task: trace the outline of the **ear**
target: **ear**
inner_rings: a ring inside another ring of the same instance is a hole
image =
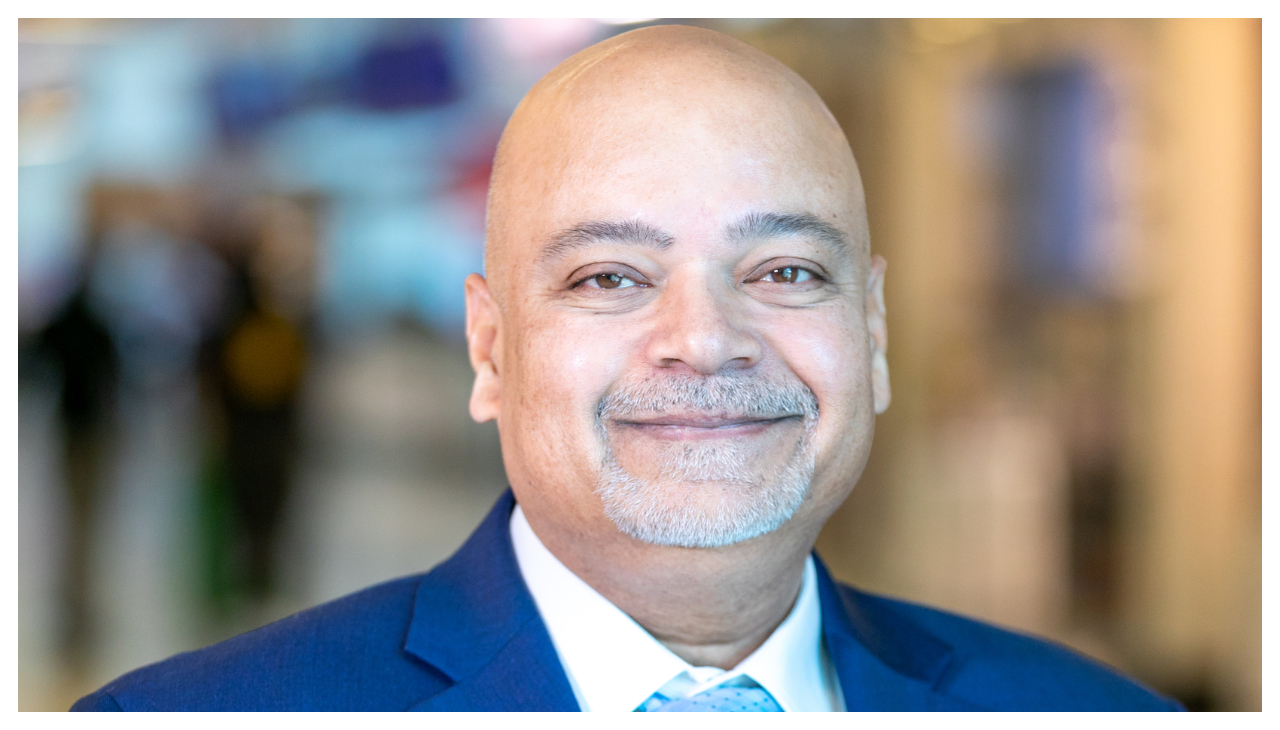
[[[887,264],[880,255],[871,256],[866,289],[866,299],[864,305],[872,355],[872,387],[875,413],[881,414],[888,408],[891,398],[889,375],[886,356],[887,346],[887,328],[883,289],[884,276]]]
[[[470,401],[470,414],[475,421],[482,423],[498,417],[500,409],[501,382],[500,377],[501,347],[500,329],[501,323],[501,313],[492,296],[485,277],[472,272],[465,281],[466,323],[466,334],[470,361],[476,374]]]

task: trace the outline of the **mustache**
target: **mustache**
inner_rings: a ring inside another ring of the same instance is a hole
[[[673,413],[688,415],[697,414],[720,418],[769,419],[800,416],[808,423],[816,422],[819,412],[818,401],[812,390],[795,378],[778,379],[746,374],[714,374],[706,376],[677,375],[648,378],[639,382],[619,385],[604,396],[597,406],[597,423],[601,428],[606,421],[627,421]]]

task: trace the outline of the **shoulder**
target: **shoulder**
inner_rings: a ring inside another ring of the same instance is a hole
[[[839,589],[871,613],[915,625],[951,648],[951,658],[935,682],[935,690],[984,708],[1004,710],[1180,710],[1181,706],[1113,668],[1049,640],[998,627],[949,612],[901,600],[866,593],[842,584]]]
[[[447,683],[436,671],[402,652],[416,593],[423,576],[418,575],[387,582],[307,610],[201,650],[184,653],[128,673],[78,701],[72,710],[359,710],[402,709]]]

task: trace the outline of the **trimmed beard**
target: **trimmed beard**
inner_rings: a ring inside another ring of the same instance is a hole
[[[710,548],[735,544],[771,532],[786,522],[807,499],[815,468],[814,437],[818,421],[818,401],[810,389],[796,379],[777,382],[741,375],[714,375],[701,378],[682,376],[649,379],[634,386],[621,386],[602,398],[597,408],[596,428],[605,446],[596,493],[601,497],[606,514],[622,532],[641,541],[662,546]],[[661,414],[673,410],[760,419],[802,416],[803,435],[780,469],[766,474],[752,473],[750,462],[756,455],[749,444],[716,442],[689,445],[659,465],[657,479],[641,479],[625,469],[617,459],[605,423],[610,420],[635,420],[635,416]]]

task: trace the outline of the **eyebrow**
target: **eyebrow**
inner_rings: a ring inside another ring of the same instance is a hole
[[[599,243],[615,243],[646,246],[663,251],[674,244],[674,236],[642,221],[596,221],[583,222],[549,235],[538,257],[542,261],[554,260],[573,250]],[[726,236],[729,241],[740,243],[760,239],[807,236],[835,251],[846,251],[848,246],[847,238],[841,230],[814,215],[806,213],[757,213],[750,214],[727,228]]]
[[[616,243],[649,246],[660,250],[668,248],[674,243],[674,236],[648,224],[638,221],[587,221],[550,235],[539,256],[542,261],[558,258],[575,249],[598,243]]]
[[[730,227],[727,232],[728,239],[735,242],[745,242],[750,240],[789,237],[808,237],[836,251],[847,250],[848,240],[840,229],[811,214],[805,213],[752,213]]]

